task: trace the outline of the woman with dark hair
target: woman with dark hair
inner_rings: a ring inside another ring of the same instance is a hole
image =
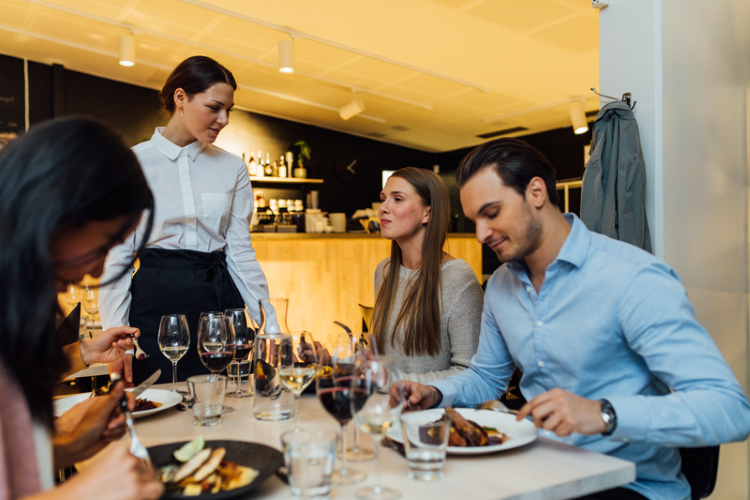
[[[129,325],[140,329],[139,345],[150,356],[135,361],[130,354],[110,366],[110,371],[124,371],[125,379],[139,383],[159,368],[163,371],[160,382],[171,381],[172,363],[160,353],[157,338],[160,319],[164,314],[186,314],[191,336],[191,346],[195,346],[199,314],[204,311],[223,311],[229,308],[248,308],[260,323],[259,299],[268,298],[268,286],[251,244],[249,221],[253,208],[253,195],[246,167],[241,159],[213,145],[219,133],[228,123],[237,85],[230,71],[211,58],[196,55],[180,63],[169,76],[160,94],[163,105],[170,118],[166,128],[157,128],[151,139],[133,148],[155,197],[154,230],[148,239],[139,230],[111,252],[106,264],[105,278],[134,270],[131,256],[138,245],[145,244],[138,270],[132,278],[101,290],[99,305],[104,326]],[[177,379],[209,372],[201,363],[196,349],[191,348],[177,366]]]
[[[152,196],[136,158],[114,131],[89,119],[65,119],[36,126],[0,151],[0,258],[0,417],[0,499],[35,498],[99,499],[105,490],[110,498],[158,498],[163,489],[152,472],[120,446],[116,446],[90,468],[53,490],[53,471],[92,456],[124,433],[124,418],[116,407],[123,394],[123,384],[118,384],[107,397],[91,398],[53,422],[52,391],[70,365],[55,331],[55,318],[60,312],[56,294],[87,276],[100,277],[107,252],[134,230],[144,211],[153,207]],[[121,354],[121,347],[132,345],[121,338],[132,330],[123,328],[105,331],[96,341],[80,346],[84,361],[99,361]],[[144,224],[145,233],[150,232],[148,219]]]
[[[483,303],[483,292],[473,271],[465,261],[453,257],[444,251],[449,225],[450,208],[448,191],[439,176],[428,170],[409,167],[395,171],[388,180],[381,194],[381,205],[379,212],[382,237],[392,240],[391,256],[378,265],[374,276],[376,298],[372,323],[372,327],[380,353],[396,358],[406,379],[423,383],[446,378],[467,368],[477,349]]]

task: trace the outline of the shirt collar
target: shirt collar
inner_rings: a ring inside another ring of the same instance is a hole
[[[581,267],[588,253],[588,249],[591,239],[591,235],[583,222],[573,213],[562,214],[571,225],[571,230],[564,243],[557,257],[550,266],[554,265],[556,261],[561,261],[569,263],[576,267]],[[524,273],[527,268],[524,259],[520,259],[506,263],[508,268],[517,275]]]
[[[183,149],[194,162],[207,144],[200,141],[196,141],[182,148],[173,143],[169,140],[163,137],[162,134],[166,127],[157,127],[151,139],[155,147],[168,158],[174,161],[179,155]]]

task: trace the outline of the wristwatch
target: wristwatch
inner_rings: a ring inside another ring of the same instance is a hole
[[[609,401],[605,399],[600,399],[600,415],[606,425],[606,430],[601,435],[611,435],[614,431],[616,427],[617,423],[617,418],[616,414],[612,405]]]
[[[431,408],[435,408],[439,407],[443,399],[443,395],[441,391],[439,389],[435,388],[436,389],[438,398],[437,401]]]

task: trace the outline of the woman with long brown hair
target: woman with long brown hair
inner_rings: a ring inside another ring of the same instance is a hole
[[[381,194],[381,205],[379,212],[382,237],[392,240],[391,256],[378,265],[374,277],[376,297],[372,325],[380,353],[395,358],[404,373],[405,379],[423,383],[446,378],[467,368],[478,346],[483,300],[483,292],[473,271],[465,261],[453,257],[444,251],[449,226],[450,209],[448,191],[439,176],[428,170],[409,167],[395,171],[388,180]]]

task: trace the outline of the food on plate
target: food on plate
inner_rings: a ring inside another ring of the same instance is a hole
[[[249,485],[255,479],[259,472],[254,469],[240,465],[224,459],[226,454],[226,448],[218,448],[214,450],[205,447],[205,440],[203,436],[199,437],[183,446],[174,452],[175,458],[183,463],[175,475],[167,484],[168,489],[179,492],[186,496],[194,496],[231,490]]]
[[[133,412],[137,412],[151,410],[156,409],[163,405],[163,403],[154,402],[144,398],[137,398],[135,408],[134,406]]]
[[[448,445],[458,447],[471,447],[492,446],[502,444],[510,438],[507,435],[491,427],[483,427],[472,421],[466,419],[451,407],[447,407],[444,412],[450,417],[452,421]]]

